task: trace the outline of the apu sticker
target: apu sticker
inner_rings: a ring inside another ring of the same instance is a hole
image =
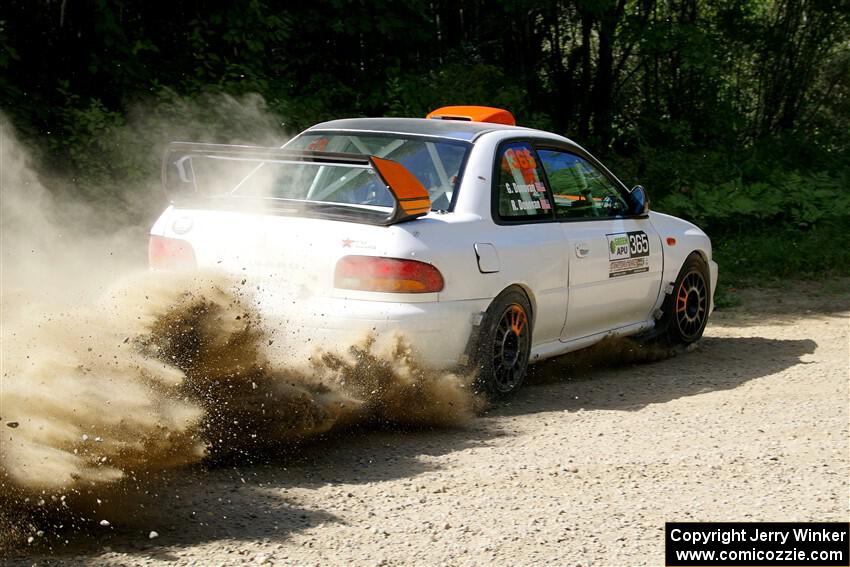
[[[650,251],[648,235],[642,231],[631,232],[611,234],[607,235],[609,259],[609,277],[616,277],[649,271],[649,255]]]

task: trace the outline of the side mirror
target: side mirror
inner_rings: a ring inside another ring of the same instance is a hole
[[[631,199],[631,213],[635,215],[646,215],[649,211],[650,201],[645,189],[640,184],[631,189],[630,193]]]

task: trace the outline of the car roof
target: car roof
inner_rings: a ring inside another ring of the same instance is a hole
[[[508,130],[530,131],[526,128],[493,123],[452,120],[409,118],[351,118],[334,120],[317,124],[309,128],[305,133],[314,130],[347,130],[365,132],[400,133],[439,137],[467,141],[472,141],[479,136],[488,132]]]

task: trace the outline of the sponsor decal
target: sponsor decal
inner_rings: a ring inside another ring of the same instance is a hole
[[[649,271],[649,257],[650,249],[648,235],[642,231],[634,231],[623,233],[607,234],[609,261],[609,277],[619,277]]]
[[[341,241],[342,248],[351,248],[370,249],[374,249],[377,247],[374,243],[364,240],[360,240],[354,239],[346,238]]]

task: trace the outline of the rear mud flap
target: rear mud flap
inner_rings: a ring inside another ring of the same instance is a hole
[[[472,315],[472,326],[466,346],[462,354],[459,359],[459,364],[460,368],[467,371],[472,370],[472,366],[476,357],[476,352],[480,333],[480,329],[485,313],[479,312]]]

